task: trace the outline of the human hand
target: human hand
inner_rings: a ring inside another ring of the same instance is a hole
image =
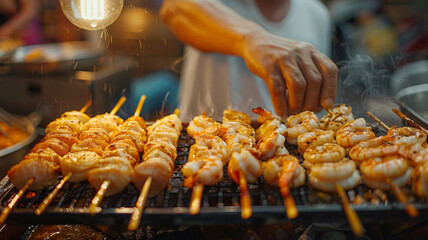
[[[319,111],[323,108],[329,109],[333,106],[337,88],[337,75],[338,71],[337,67],[330,59],[308,43],[278,37],[269,33],[261,28],[246,35],[245,42],[243,49],[243,57],[247,65],[252,72],[260,77],[266,82],[275,110],[278,115],[283,117],[306,110]]]

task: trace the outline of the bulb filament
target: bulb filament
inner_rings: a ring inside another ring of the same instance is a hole
[[[80,0],[81,2],[81,15],[83,19],[92,20],[97,20],[104,19],[105,17],[105,4],[104,0]]]

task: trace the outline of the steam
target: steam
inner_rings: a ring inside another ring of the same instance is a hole
[[[342,61],[338,63],[339,68],[338,85],[338,95],[335,102],[344,103],[352,107],[354,116],[359,117],[365,117],[368,110],[380,118],[388,124],[395,125],[399,124],[395,115],[391,109],[398,107],[393,96],[391,96],[388,86],[391,79],[391,71],[381,62],[373,60],[372,58],[366,55],[357,55],[349,60]]]

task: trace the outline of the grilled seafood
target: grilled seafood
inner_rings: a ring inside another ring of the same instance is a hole
[[[226,164],[229,158],[229,152],[226,143],[219,137],[212,135],[198,134],[194,136],[196,142],[191,147],[189,151],[189,161],[193,161],[199,158],[210,158],[219,159],[224,164]]]
[[[106,196],[112,195],[120,192],[124,190],[128,184],[132,181],[134,174],[133,166],[139,162],[140,154],[143,150],[145,146],[147,137],[146,132],[146,127],[144,119],[138,116],[134,116],[127,119],[118,126],[116,130],[110,127],[114,126],[113,119],[117,123],[121,122],[116,118],[107,118],[113,124],[104,124],[105,129],[109,127],[110,133],[110,144],[105,148],[101,159],[95,163],[94,167],[88,171],[87,176],[89,182],[94,188],[99,189],[106,180],[110,180],[110,184],[105,193]]]
[[[110,113],[104,113],[106,114],[101,114],[96,116],[92,118],[86,123],[85,122],[85,127],[86,129],[93,128],[102,128],[108,133],[109,133],[117,129],[119,125],[123,123],[123,119],[118,116],[109,114]]]
[[[90,151],[77,151],[68,154],[63,157],[60,162],[61,172],[66,175],[67,173],[71,172],[73,173],[69,180],[71,182],[78,182],[83,181],[87,179],[87,174],[95,165],[101,158],[101,156],[94,152]]]
[[[228,174],[231,179],[237,183],[239,183],[239,171],[243,172],[247,181],[251,183],[256,182],[258,178],[262,175],[263,171],[260,161],[252,154],[247,150],[243,150],[240,152],[235,152],[231,153],[231,157],[229,161],[228,169]]]
[[[285,146],[284,147],[285,137],[278,132],[277,131],[273,131],[266,135],[258,141],[256,146],[259,151],[260,155],[259,158],[263,161],[267,160],[275,156],[279,156],[284,155],[289,153]]]
[[[90,120],[90,118],[87,114],[83,113],[80,111],[73,110],[71,111],[66,112],[61,115],[62,118],[75,118],[79,120],[82,124],[84,124]]]
[[[244,123],[250,125],[251,123],[251,119],[249,115],[245,114],[245,113],[230,109],[225,109],[223,112],[223,125],[224,123],[233,122],[237,122]]]
[[[191,188],[197,182],[198,182],[204,185],[213,185],[222,179],[223,175],[223,166],[229,161],[229,151],[226,143],[219,137],[211,133],[220,131],[215,130],[218,126],[213,126],[201,132],[197,132],[194,136],[196,142],[190,147],[188,161],[181,170],[186,179],[184,183],[186,187]]]
[[[340,104],[327,113],[327,115],[320,119],[320,128],[323,130],[331,130],[335,132],[337,132],[341,127],[350,122],[354,120],[351,107],[344,104]]]
[[[193,137],[195,134],[196,133],[200,132],[207,128],[212,127],[214,126],[219,127],[221,124],[217,122],[213,119],[212,118],[207,116],[205,112],[203,114],[195,117],[191,120],[187,128],[187,132],[189,136]]]
[[[144,149],[143,161],[135,166],[134,169],[133,183],[138,189],[142,189],[147,178],[151,177],[152,181],[148,196],[150,197],[154,196],[163,190],[167,185],[171,176],[174,165],[174,161],[177,156],[176,147],[177,149],[177,140],[182,128],[181,122],[177,115],[173,114],[158,120],[151,126],[147,128],[148,136],[148,142],[145,144]],[[174,137],[168,138],[165,132],[169,134],[175,133]]]
[[[286,123],[287,128],[286,135],[286,139],[288,143],[295,145],[297,145],[297,137],[302,134],[319,128],[319,124],[318,119],[314,112],[306,111],[298,114],[294,115],[288,117]]]
[[[418,196],[422,198],[424,197],[428,197],[428,163],[425,162],[424,164],[421,164],[417,166],[413,172],[412,177],[413,184],[412,185],[412,191]]]
[[[286,155],[278,156],[272,158],[267,161],[262,163],[264,181],[269,184],[274,186],[278,186],[281,184],[286,184],[287,186],[296,188],[302,186],[305,182],[305,170],[300,164],[297,158],[291,155],[287,154]]]
[[[418,144],[412,144],[414,145],[406,146],[399,146],[398,154],[404,157],[409,160],[411,165],[415,166],[419,165],[424,164],[428,161],[428,148],[422,145]]]
[[[336,132],[336,140],[339,145],[345,148],[351,147],[362,141],[374,138],[376,137],[374,133],[371,129],[371,127],[367,127],[365,119],[361,118],[358,118],[353,121],[348,123],[341,128]]]
[[[388,132],[386,136],[387,141],[395,145],[408,145],[406,146],[417,144],[421,145],[421,144],[426,142],[427,141],[427,137],[425,133],[421,130],[411,127],[401,127],[399,128],[391,128]]]
[[[34,182],[30,185],[29,189],[33,190],[37,190],[50,185],[54,183],[58,177],[60,165],[59,164],[61,157],[65,155],[70,150],[72,145],[78,141],[77,134],[74,129],[80,130],[82,129],[81,124],[77,119],[72,118],[71,119],[62,118],[62,120],[50,125],[48,131],[49,132],[40,143],[36,144],[32,150],[27,154],[21,162],[11,168],[8,172],[9,179],[17,188],[22,188],[30,178],[35,178]],[[60,121],[70,125],[58,125]]]
[[[392,155],[379,158],[380,157],[370,159],[365,161],[360,164],[360,170],[363,177],[363,183],[372,188],[379,188],[383,190],[389,190],[389,185],[385,181],[386,178],[388,178],[394,183],[398,186],[403,186],[409,183],[413,168],[409,167],[406,159],[398,155]]]
[[[371,158],[379,157],[383,157],[388,155],[392,155],[397,154],[399,147],[395,145],[386,144],[385,137],[381,136],[382,137],[378,137],[360,142],[352,147],[348,155],[355,161],[361,162]]]
[[[309,183],[315,188],[323,191],[330,192],[336,192],[335,183],[339,184],[343,189],[347,190],[352,188],[358,185],[361,181],[361,177],[359,173],[356,169],[355,164],[352,160],[345,159],[340,161],[335,162],[321,163],[316,164],[312,167],[308,176]]]
[[[223,126],[227,128],[224,138],[226,143],[228,146],[231,157],[229,161],[227,172],[229,176],[235,183],[239,184],[239,174],[242,172],[248,182],[255,182],[262,173],[261,162],[256,158],[259,156],[259,152],[256,148],[255,131],[249,124],[251,121],[249,116],[243,113],[228,109],[226,109],[223,114]]]
[[[331,129],[326,131],[324,130],[315,129],[310,132],[305,133],[298,136],[297,141],[298,149],[301,154],[305,152],[308,148],[313,148],[317,146],[320,146],[326,143],[333,143],[334,139],[334,133]]]
[[[367,178],[378,180],[383,180],[386,178],[395,178],[401,176],[405,173],[409,166],[405,159],[397,155],[391,155],[393,156],[388,156],[381,158],[373,158],[365,161],[361,163],[360,168],[363,175]]]
[[[304,153],[303,156],[305,160],[305,162],[307,161],[313,164],[317,163],[334,162],[342,160],[345,156],[345,149],[342,147],[336,144],[332,143],[326,143],[326,144],[312,148],[307,149]]]

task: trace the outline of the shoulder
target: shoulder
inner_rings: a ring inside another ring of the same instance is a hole
[[[314,17],[322,21],[330,20],[330,14],[328,9],[324,3],[319,0],[292,0],[294,5],[295,3],[296,5],[296,11],[303,11],[307,13],[312,17]]]

